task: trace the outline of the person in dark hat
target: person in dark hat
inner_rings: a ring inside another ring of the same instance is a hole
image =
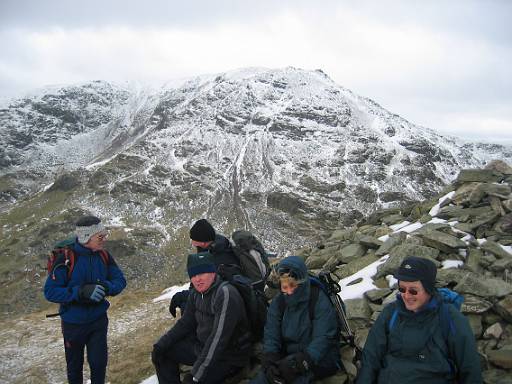
[[[68,240],[63,241],[57,245],[58,254],[48,275],[44,288],[44,294],[47,300],[60,304],[59,314],[62,320],[62,330],[64,341],[68,382],[72,384],[83,382],[84,351],[87,347],[88,362],[90,367],[92,384],[103,384],[105,379],[108,355],[107,346],[107,335],[108,325],[107,310],[110,304],[105,297],[118,295],[126,286],[126,281],[123,274],[111,254],[106,251],[104,247],[108,234],[106,229],[99,218],[94,216],[84,216],[77,221],[74,235]]]
[[[224,236],[217,233],[211,224],[205,219],[201,219],[196,221],[190,229],[191,246],[196,247],[197,253],[206,252],[210,253],[217,268],[217,273],[225,280],[229,280],[230,277],[241,272],[240,262],[233,251],[230,241]],[[189,290],[178,292],[172,297],[169,307],[169,311],[173,317],[176,317],[176,310],[178,307],[183,314],[187,301]]]
[[[189,255],[187,259],[187,269],[192,286],[185,311],[175,325],[153,345],[152,358],[160,384],[171,384],[180,383],[179,363],[192,366],[190,373],[186,374],[181,382],[185,384],[197,383],[206,384],[224,383],[225,379],[236,374],[248,363],[251,349],[249,324],[243,300],[237,289],[228,282],[223,281],[217,274],[213,255],[209,251]]]
[[[454,292],[444,289],[439,291],[435,286],[437,268],[432,260],[412,256],[404,259],[394,276],[398,281],[398,289],[397,300],[387,305],[372,326],[364,347],[362,357],[362,365],[357,378],[357,384],[388,383],[437,383],[441,384],[466,383],[482,383],[480,360],[476,347],[474,335],[467,319],[444,295],[450,296],[451,301],[462,303],[462,297]]]

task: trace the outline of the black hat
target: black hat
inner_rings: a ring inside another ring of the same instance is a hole
[[[215,231],[211,224],[205,219],[197,220],[190,230],[190,239],[197,241],[204,242],[215,241]]]
[[[435,264],[429,259],[411,256],[404,259],[394,276],[397,280],[409,282],[414,281],[421,281],[424,289],[430,294],[434,293],[437,268]]]
[[[203,253],[189,254],[187,260],[187,271],[190,278],[194,276],[199,274],[211,272],[216,272],[216,267],[212,255],[208,252],[201,252]]]

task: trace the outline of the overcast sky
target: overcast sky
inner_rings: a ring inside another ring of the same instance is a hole
[[[512,142],[512,1],[504,0],[416,0],[385,1],[303,0],[222,0],[137,0],[0,0],[0,96],[9,96],[48,84],[66,84],[98,79],[118,81],[132,80],[159,84],[172,79],[248,67],[280,68],[290,66],[311,70],[320,68],[336,82],[360,95],[368,97],[412,122],[446,133],[470,139]]]

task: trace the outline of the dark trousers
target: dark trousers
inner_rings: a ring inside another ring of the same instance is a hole
[[[82,324],[77,324],[67,323],[62,321],[62,329],[64,340],[65,352],[67,367],[67,375],[69,384],[83,384],[83,378],[84,350],[87,346],[87,357],[91,373],[91,384],[104,384],[108,357],[107,342],[108,319],[106,315],[90,323]]]
[[[160,354],[153,352],[152,358],[156,371],[159,384],[177,384],[181,383],[180,378],[180,372],[179,365],[182,364],[190,366],[194,365],[197,358],[195,348],[199,341],[194,337],[188,337],[177,342],[164,352]],[[200,384],[219,384],[224,383],[225,379],[236,374],[242,368],[233,366],[223,360],[222,362],[212,362],[204,377],[201,379]]]

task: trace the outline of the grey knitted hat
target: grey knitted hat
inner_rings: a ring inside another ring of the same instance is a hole
[[[79,243],[83,244],[87,243],[92,236],[98,233],[106,233],[106,228],[101,224],[101,220],[94,216],[86,216],[79,219],[76,224],[75,234]]]

